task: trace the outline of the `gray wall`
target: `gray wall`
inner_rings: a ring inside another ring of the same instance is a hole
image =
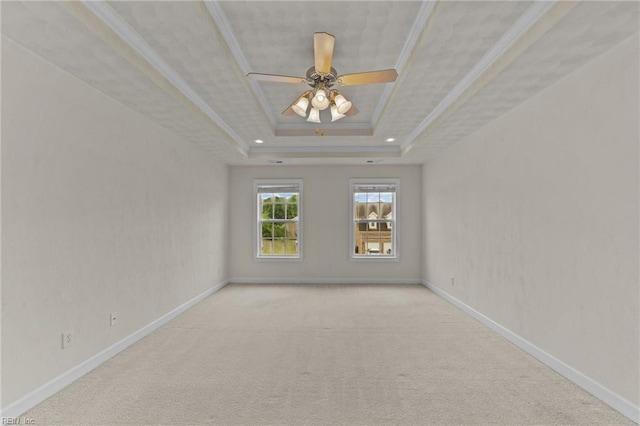
[[[320,281],[345,279],[352,280],[392,280],[420,282],[421,226],[420,220],[421,180],[421,166],[367,166],[317,166],[299,167],[277,166],[255,167],[230,167],[230,209],[231,213],[230,268],[231,278],[241,278],[256,281],[272,281],[280,278],[304,281],[313,280]],[[385,262],[354,261],[350,260],[349,178],[400,178],[400,192],[398,196],[398,236],[400,259],[396,262]],[[303,182],[303,258],[301,262],[292,261],[254,260],[254,235],[253,180],[262,178],[301,178]]]
[[[423,205],[425,224],[423,231],[424,263],[423,275],[426,280],[634,404],[639,402],[638,348],[639,296],[638,71],[638,38],[634,37],[596,59],[538,95],[460,142],[423,167]]]
[[[2,38],[2,402],[3,408],[215,285],[227,276],[227,169],[196,148],[23,49]],[[71,329],[75,330],[75,344],[61,351],[61,332]],[[109,313],[119,312],[119,325],[109,327]]]

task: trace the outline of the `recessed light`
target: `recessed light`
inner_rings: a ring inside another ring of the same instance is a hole
[[[396,140],[393,138],[388,138],[387,137],[386,142],[393,142]]]
[[[260,139],[256,139],[254,142],[258,144],[262,144],[264,141]]]

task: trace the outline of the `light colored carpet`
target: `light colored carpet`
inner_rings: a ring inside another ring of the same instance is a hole
[[[165,424],[272,425],[491,424],[634,424],[613,410],[420,285],[229,285],[209,298],[25,414],[39,424]]]

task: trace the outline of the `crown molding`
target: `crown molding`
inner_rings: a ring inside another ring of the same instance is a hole
[[[524,37],[529,30],[536,24],[556,5],[559,1],[545,1],[543,2],[534,2],[502,36],[458,83],[447,95],[407,137],[400,145],[404,155],[408,152],[414,140],[440,117],[454,104],[463,97],[464,93],[484,76],[487,71],[503,57],[514,44]]]
[[[243,74],[245,76],[251,71],[247,60],[241,50],[238,42],[232,30],[229,22],[218,1],[207,0],[203,2],[207,11],[217,26],[231,53]],[[268,120],[274,129],[277,125],[277,121],[270,108],[265,95],[257,81],[250,80],[246,79],[248,84],[263,110]]]
[[[307,129],[276,129],[274,133],[275,137],[298,137],[321,136],[331,137],[342,136],[373,136],[373,129],[368,127],[366,128],[343,128],[333,129],[329,128]]]
[[[278,137],[299,136],[373,136],[373,128],[366,123],[343,123],[321,124],[316,126],[312,126],[308,123],[301,123],[297,124],[282,124],[276,127],[273,134]]]
[[[437,2],[436,0],[430,0],[423,2],[411,28],[399,57],[394,67],[398,73],[400,79],[403,75],[403,71],[408,60],[415,48],[420,36],[423,32],[425,28]],[[381,115],[389,100],[394,89],[395,85],[387,84],[372,115],[370,123],[372,128],[376,127]]]
[[[321,146],[299,146],[277,147],[252,147],[249,152],[249,159],[270,159],[293,158],[393,158],[400,158],[401,152],[398,146],[337,146],[323,145]]]
[[[213,122],[237,144],[241,153],[246,155],[249,147],[235,131],[201,98],[197,94],[179,74],[131,27],[103,0],[83,0],[82,4],[142,58]]]

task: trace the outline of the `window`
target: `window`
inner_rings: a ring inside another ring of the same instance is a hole
[[[276,181],[256,180],[254,185],[256,204],[256,258],[263,258],[300,259],[302,251],[302,227],[301,214],[302,180],[280,180]]]
[[[398,257],[396,230],[396,219],[397,215],[396,206],[396,201],[399,184],[399,179],[384,179],[374,180],[352,179],[350,183],[352,196],[351,203],[352,207],[351,212],[352,221],[351,232],[351,258],[360,259],[368,258],[381,259],[385,258],[394,259]]]

